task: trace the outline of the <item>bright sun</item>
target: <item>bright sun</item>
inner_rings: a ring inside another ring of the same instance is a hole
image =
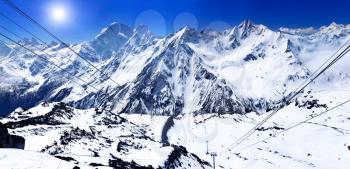
[[[51,20],[56,23],[60,24],[65,23],[68,19],[69,12],[67,8],[65,6],[61,5],[53,5],[50,10]]]

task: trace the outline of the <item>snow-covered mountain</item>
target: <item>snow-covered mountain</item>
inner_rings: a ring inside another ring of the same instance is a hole
[[[44,101],[62,101],[79,108],[107,107],[117,113],[163,114],[168,115],[192,112],[199,113],[245,113],[251,111],[263,112],[270,109],[280,101],[282,97],[290,92],[307,77],[319,65],[349,38],[350,26],[333,24],[319,29],[292,29],[282,28],[278,31],[273,31],[262,25],[258,25],[248,21],[244,21],[239,25],[222,32],[218,32],[210,30],[197,31],[189,28],[184,28],[173,34],[163,37],[156,37],[144,26],[140,26],[134,29],[119,23],[113,23],[102,31],[92,41],[70,46],[102,71],[98,71],[84,61],[63,45],[54,43],[49,46],[42,45],[33,39],[27,39],[21,42],[55,64],[63,68],[62,70],[17,46],[7,46],[1,43],[0,54],[2,59],[0,76],[2,76],[0,97],[1,113],[6,114],[19,107],[26,109],[34,106]],[[346,85],[348,81],[348,73],[342,69],[335,69],[323,79],[337,81],[341,80]],[[75,79],[72,74],[83,80]]]
[[[350,38],[350,25],[331,24],[317,29],[313,28],[299,29],[280,28],[278,32],[246,20],[235,27],[221,32],[210,30],[199,31],[189,28],[185,28],[164,37],[155,36],[146,26],[131,28],[120,23],[114,23],[103,29],[93,40],[70,45],[83,59],[78,56],[63,45],[53,42],[49,45],[44,45],[33,39],[23,39],[20,43],[33,50],[41,56],[36,56],[16,45],[0,44],[0,113],[5,116],[0,121],[8,128],[9,134],[25,137],[25,150],[0,149],[0,168],[14,165],[7,162],[17,158],[24,162],[14,168],[39,168],[40,166],[70,168],[76,167],[91,168],[212,168],[211,157],[207,152],[220,152],[215,163],[221,168],[274,168],[279,169],[346,168],[350,157],[348,147],[350,117],[346,115],[350,109],[347,104],[326,115],[306,122],[289,132],[288,127],[331,108],[349,98],[349,67],[350,56],[346,56],[307,88],[303,94],[286,106],[237,149],[231,149],[229,145],[261,120],[268,115],[266,112],[281,106],[283,99],[309,77],[312,73]],[[259,140],[285,130],[282,134],[246,149],[244,147]],[[100,70],[95,69],[84,60],[87,60]],[[55,64],[50,64],[46,59]]]

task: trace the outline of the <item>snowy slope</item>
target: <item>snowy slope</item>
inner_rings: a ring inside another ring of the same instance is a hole
[[[246,168],[292,169],[296,168],[300,169],[323,168],[321,169],[344,168],[348,168],[350,155],[349,145],[350,123],[348,113],[350,109],[349,104],[340,107],[289,130],[287,128],[318,114],[332,107],[349,99],[350,93],[343,91],[317,92],[311,94],[307,94],[305,98],[299,99],[300,103],[314,100],[314,98],[319,98],[318,105],[311,106],[302,104],[295,105],[294,103],[282,109],[277,115],[272,118],[250,137],[249,139],[233,149],[229,147],[232,143],[264,118],[268,114],[260,115],[260,116],[255,113],[250,113],[245,116],[225,115],[219,116],[215,115],[191,116],[181,119],[175,120],[175,124],[168,134],[170,138],[170,143],[175,143],[188,147],[189,151],[196,153],[201,158],[207,160],[211,160],[210,156],[206,154],[206,141],[208,141],[209,147],[209,152],[218,152],[217,165],[226,168]],[[256,144],[255,143],[281,131],[285,132],[269,139]]]
[[[135,166],[145,166],[166,168],[170,165],[177,165],[182,164],[208,168],[209,164],[185,149],[187,148],[176,146],[168,146],[164,147],[160,141],[160,134],[156,133],[161,129],[161,126],[155,127],[151,126],[153,120],[167,119],[164,117],[156,117],[149,123],[149,116],[146,118],[125,115],[124,117],[95,109],[81,110],[71,108],[62,103],[44,103],[26,111],[18,110],[12,113],[6,118],[0,120],[3,123],[9,128],[9,132],[22,136],[26,139],[25,152],[41,152],[72,163],[80,167],[90,168],[96,166],[100,166],[109,168],[114,166],[109,161],[119,159],[123,161],[122,167],[126,167],[135,162]],[[34,153],[34,159],[43,160],[49,156]],[[23,154],[23,158],[27,158],[32,159],[29,154]],[[37,167],[33,163],[33,168]],[[21,169],[27,167],[17,167]],[[11,159],[2,159],[6,161]],[[58,162],[59,160],[53,160]]]
[[[207,140],[209,152],[217,152],[216,166],[222,168],[243,168],[247,169],[264,168],[289,169],[298,168],[302,169],[321,168],[325,169],[342,168],[347,168],[350,155],[349,151],[350,117],[347,115],[350,109],[350,105],[346,104],[291,129],[288,128],[308,118],[313,117],[347,100],[350,96],[350,91],[315,91],[303,95],[291,104],[283,109],[260,128],[247,140],[233,149],[230,145],[243,134],[268,115],[252,112],[244,115],[234,114],[208,114],[198,115],[188,114],[184,116],[179,116],[174,119],[174,123],[166,134],[170,145],[162,144],[162,130],[169,116],[157,116],[133,114],[114,115],[107,112],[92,109],[84,110],[73,109],[61,103],[47,104],[42,104],[27,111],[18,110],[0,121],[10,128],[9,133],[23,136],[26,140],[25,153],[21,153],[24,159],[51,159],[58,164],[58,159],[54,160],[46,154],[63,159],[67,165],[73,164],[82,168],[90,168],[95,165],[110,168],[109,160],[122,159],[128,166],[133,160],[137,166],[149,166],[165,168],[175,164],[175,168],[210,168],[212,157],[207,154]],[[24,164],[32,165],[27,168],[36,168],[32,161]],[[255,143],[269,137],[269,139],[255,144]],[[280,132],[284,132],[272,137],[270,137]],[[4,150],[4,154],[11,153]],[[3,158],[7,163],[9,159]]]
[[[24,168],[33,169],[40,169],[44,168],[46,169],[67,168],[72,168],[75,166],[74,163],[71,163],[58,159],[46,154],[35,152],[19,150],[11,149],[0,149],[0,167],[4,169],[26,169]]]

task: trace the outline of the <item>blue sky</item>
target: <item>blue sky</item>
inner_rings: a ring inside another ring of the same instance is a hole
[[[208,27],[217,29],[221,29],[238,24],[245,19],[249,19],[256,23],[263,24],[273,29],[281,27],[290,27],[294,28],[303,27],[319,27],[323,25],[327,25],[333,22],[346,24],[350,23],[350,13],[348,7],[350,7],[350,0],[167,0],[64,0],[11,0],[17,5],[64,40],[71,42],[77,42],[91,39],[104,27],[115,21],[123,23],[133,27],[134,25],[143,24],[149,26],[151,30],[157,34],[162,35],[170,33],[185,25],[199,29]],[[69,14],[69,20],[64,24],[57,24],[50,19],[50,6],[60,4],[67,7]],[[48,37],[14,12],[2,2],[0,2],[0,11],[6,14],[43,38],[48,40]],[[25,35],[24,33],[0,17],[0,24],[6,26],[21,35]]]

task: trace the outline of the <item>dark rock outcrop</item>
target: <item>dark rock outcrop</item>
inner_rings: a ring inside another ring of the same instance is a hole
[[[15,135],[11,135],[9,134],[7,129],[5,125],[1,123],[0,124],[0,148],[13,148],[24,149],[25,145],[25,139],[23,137]]]
[[[65,122],[61,119],[69,119],[73,117],[73,109],[69,107],[65,104],[61,102],[61,103],[56,104],[50,112],[44,115],[37,116],[28,118],[26,119],[16,121],[12,121],[5,124],[5,126],[11,129],[24,127],[32,125],[43,125],[41,124],[49,125],[53,125],[51,126],[65,124]]]
[[[183,164],[181,161],[181,157],[186,157],[194,159],[194,160],[200,164],[202,168],[207,167],[211,167],[211,166],[208,162],[201,159],[196,155],[187,151],[186,147],[173,145],[172,146],[174,149],[169,155],[167,160],[164,162],[164,166],[162,166],[162,168],[167,169],[184,168]]]

